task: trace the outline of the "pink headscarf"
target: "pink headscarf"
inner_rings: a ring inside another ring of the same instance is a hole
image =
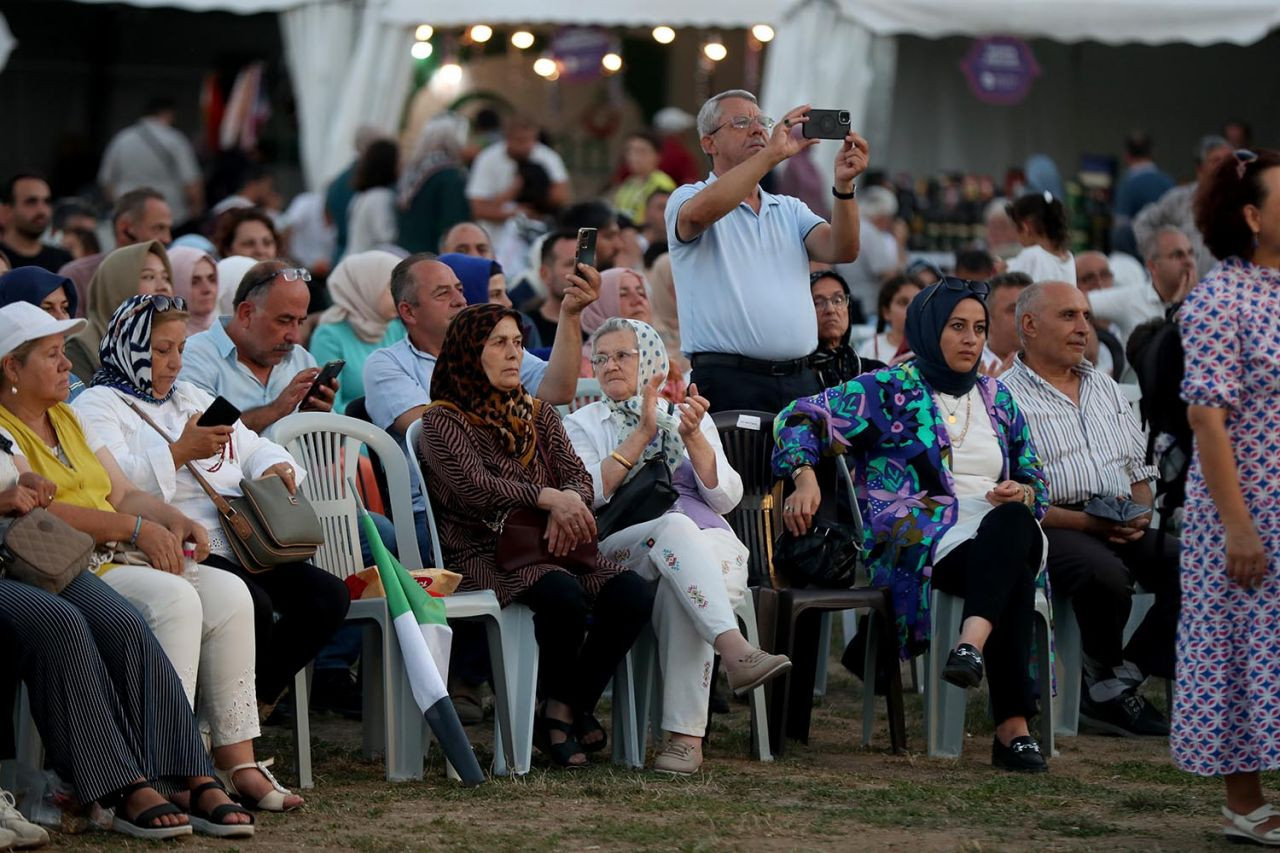
[[[214,308],[205,314],[198,315],[191,311],[192,279],[195,265],[201,260],[208,260],[215,272],[215,282],[217,273],[217,260],[205,251],[193,247],[180,246],[169,248],[168,253],[172,270],[172,282],[175,294],[188,302],[189,317],[187,321],[187,335],[193,335],[208,329],[218,316],[217,303],[215,299]]]
[[[621,311],[620,287],[624,279],[628,276],[634,277],[648,294],[648,286],[642,274],[628,268],[612,268],[601,273],[601,285],[599,298],[581,313],[581,327],[584,335],[590,335],[608,319],[619,316]]]

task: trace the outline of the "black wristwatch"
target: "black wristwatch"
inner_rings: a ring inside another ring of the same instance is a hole
[[[843,193],[839,191],[832,185],[832,194],[836,199],[845,200],[851,200],[856,198],[856,185],[854,185],[849,193]]]

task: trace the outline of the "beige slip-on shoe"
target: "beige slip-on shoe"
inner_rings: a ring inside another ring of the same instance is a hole
[[[739,666],[728,673],[728,684],[735,694],[742,695],[775,677],[783,674],[791,669],[792,664],[787,656],[768,653],[758,649],[738,660]]]

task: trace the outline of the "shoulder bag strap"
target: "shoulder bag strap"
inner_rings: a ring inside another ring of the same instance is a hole
[[[560,490],[561,486],[551,461],[549,452],[543,442],[539,440],[538,429],[538,421],[543,404],[540,399],[534,397],[533,406],[534,442],[536,451],[542,460],[555,489]]]
[[[247,521],[240,517],[238,513],[223,496],[218,493],[191,462],[186,462],[185,466],[209,497],[222,517],[235,527],[236,533],[242,536],[248,535],[251,531]],[[174,441],[151,417],[132,400],[121,395],[121,399],[144,421],[165,439],[168,444],[173,445]]]

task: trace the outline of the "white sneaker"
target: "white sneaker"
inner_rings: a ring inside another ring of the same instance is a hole
[[[16,807],[16,801],[11,793],[0,789],[0,850],[6,847],[5,835],[11,836],[7,844],[15,849],[25,849],[39,847],[49,843],[49,836],[45,829],[26,820]]]
[[[0,851],[12,850],[18,837],[12,832],[6,829],[0,828]]]

